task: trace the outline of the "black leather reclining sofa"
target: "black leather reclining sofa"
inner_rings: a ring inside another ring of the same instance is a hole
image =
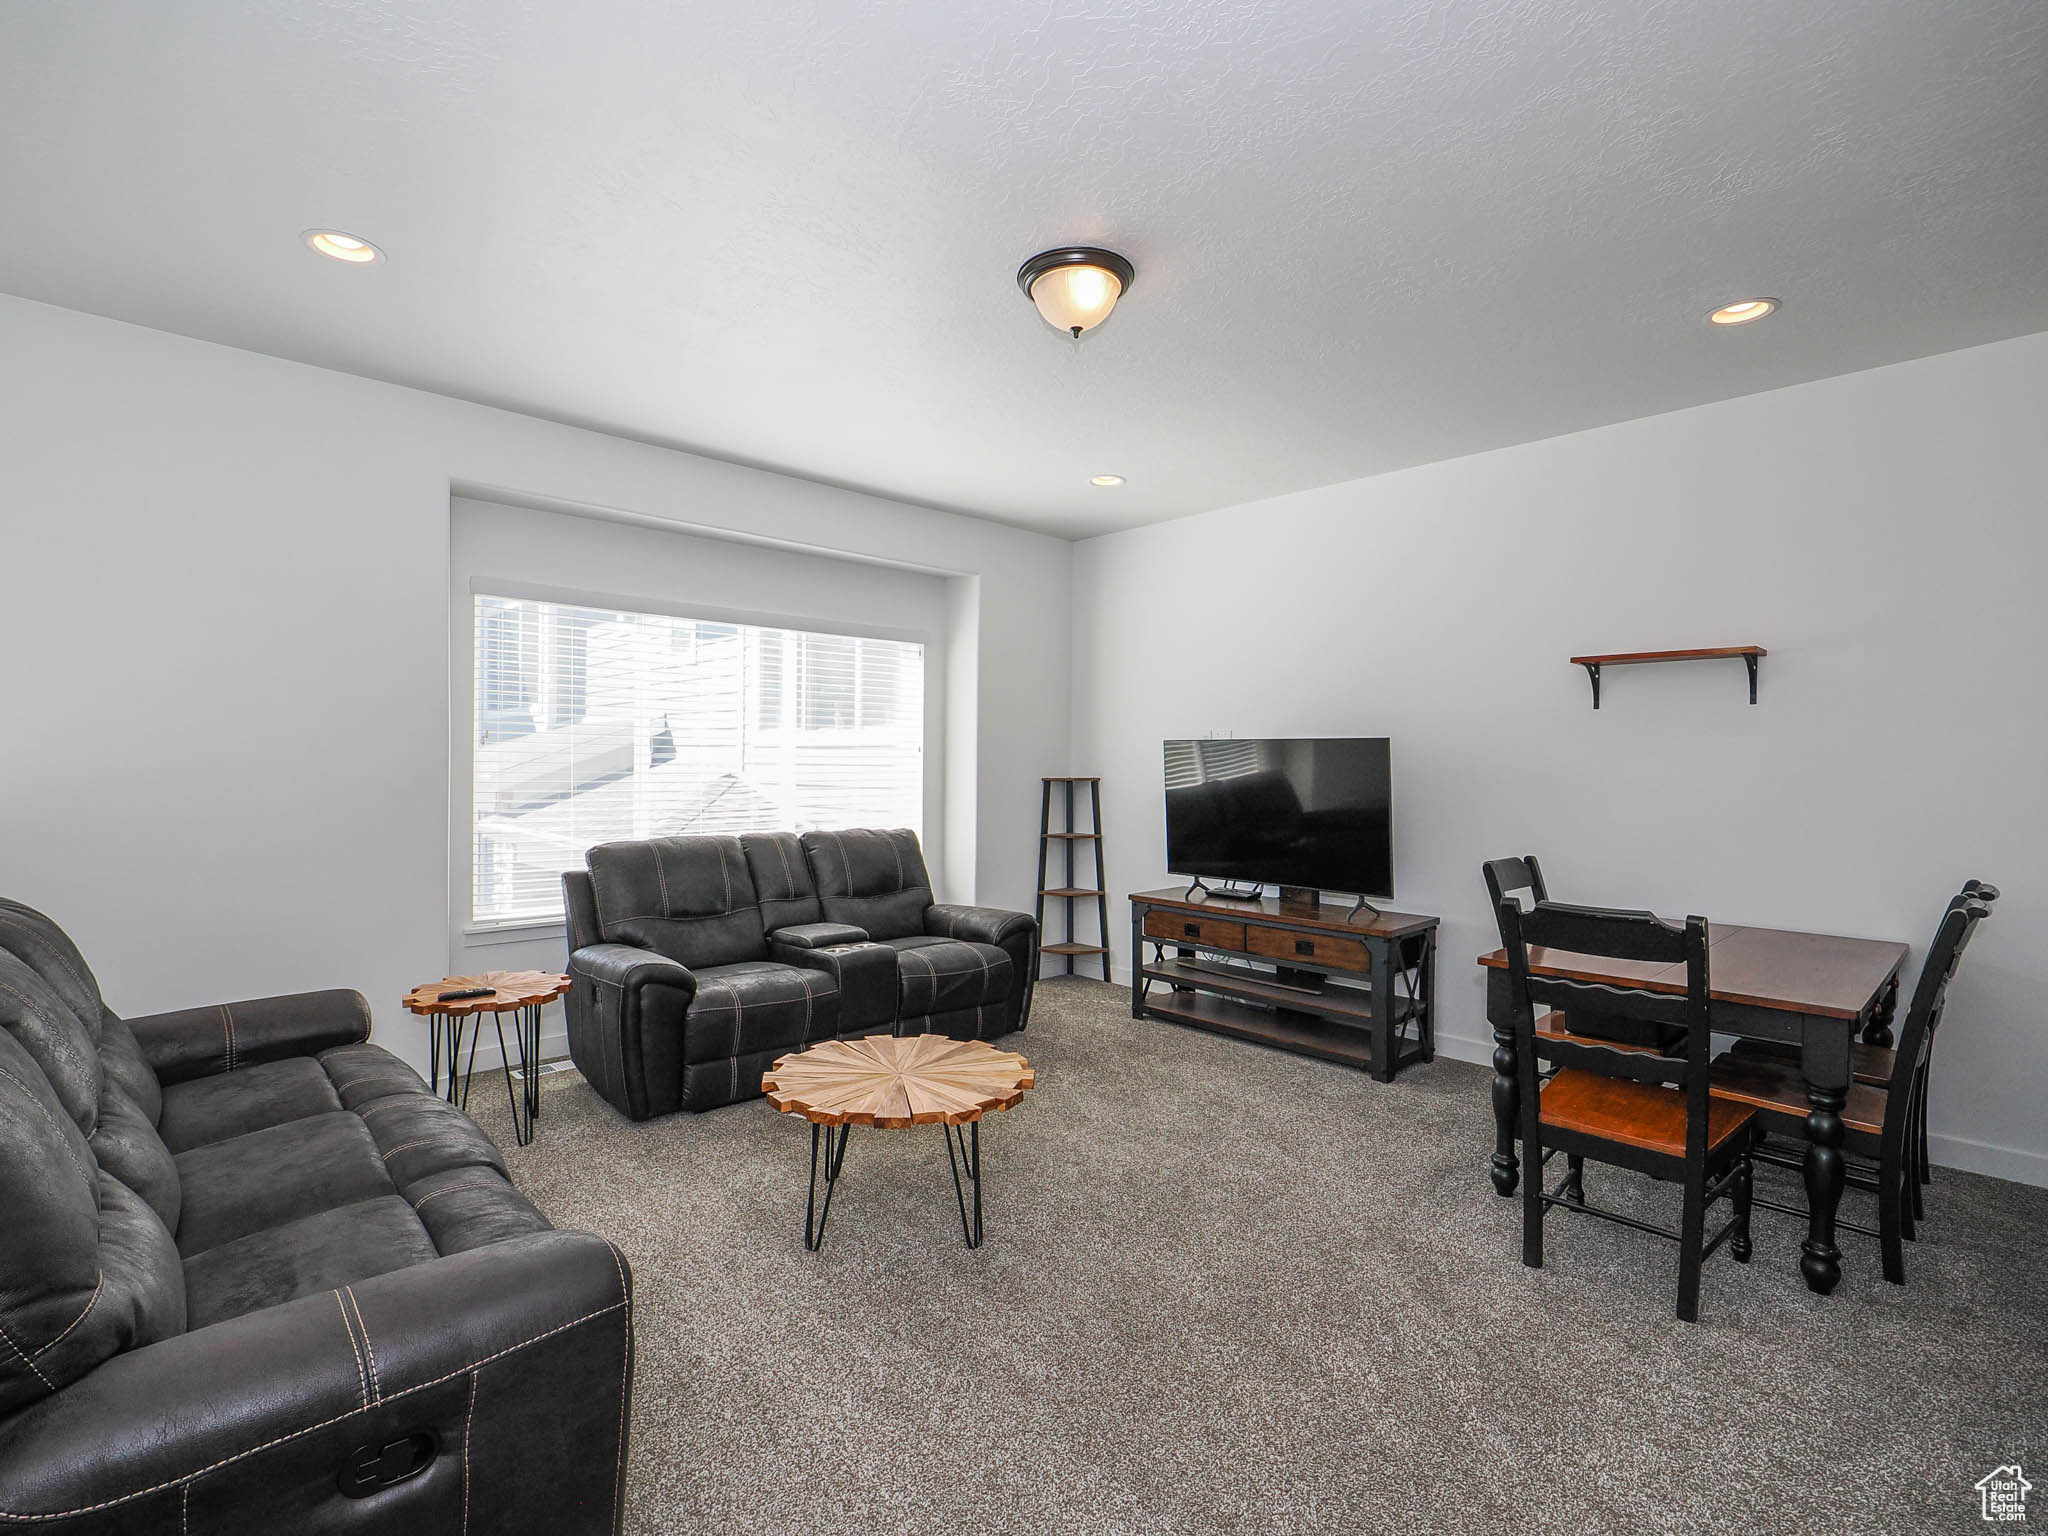
[[[83,957],[55,923],[19,903],[0,901],[0,1530],[162,1536],[232,1533],[593,1533],[618,1531],[633,1347],[629,1269],[607,1241],[554,1229],[510,1184],[491,1139],[394,1056],[367,1042],[370,1018],[360,995],[336,990],[122,1020],[106,1007]]]
[[[937,1033],[964,1039],[991,1039],[1023,1027],[1036,970],[1037,925],[1027,913],[935,903],[917,837],[910,830],[861,830],[710,836],[606,844],[588,851],[587,870],[564,873],[572,985],[566,1004],[570,1052],[582,1075],[620,1111],[636,1121],[682,1109],[703,1110],[759,1096],[761,1076],[776,1057],[826,1038],[884,1033]]]

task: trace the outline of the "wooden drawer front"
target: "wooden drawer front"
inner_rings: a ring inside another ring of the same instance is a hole
[[[1357,972],[1370,971],[1368,951],[1363,941],[1350,937],[1254,926],[1249,929],[1249,952],[1278,961],[1304,963]]]
[[[1143,932],[1150,938],[1170,940],[1227,950],[1242,951],[1245,946],[1245,925],[1240,922],[1201,918],[1173,911],[1153,910],[1146,913],[1143,922]]]

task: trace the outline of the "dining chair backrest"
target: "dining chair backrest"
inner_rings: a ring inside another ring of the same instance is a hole
[[[1972,880],[1950,903],[1944,914],[1919,975],[1898,1044],[1893,1080],[1904,1083],[1924,1063],[1943,1015],[1947,989],[1960,966],[1961,958],[1979,924],[1990,914],[1990,904],[1998,899],[1997,889]],[[1887,1130],[1895,1108],[1887,1099]],[[1897,1094],[1888,1097],[1904,1101],[1909,1095]]]
[[[1528,907],[1540,904],[1548,899],[1541,868],[1535,855],[1491,860],[1484,862],[1483,872],[1489,895],[1489,906],[1497,912],[1504,897],[1525,891],[1529,893]],[[1501,943],[1507,943],[1504,930]]]
[[[1711,1044],[1708,926],[1705,918],[1690,915],[1681,927],[1646,912],[1587,907],[1541,901],[1526,912],[1505,895],[1496,908],[1507,948],[1511,1006],[1524,1104],[1536,1091],[1540,1060],[1638,1082],[1668,1084],[1682,1089],[1687,1101],[1687,1161],[1705,1157]],[[1589,1012],[1663,1035],[1671,1044],[1663,1054],[1578,1036],[1536,1032],[1538,1005],[1578,1015]],[[1630,961],[1645,979],[1683,965],[1683,992],[1620,984],[1612,979],[1619,968],[1597,962]],[[1532,950],[1564,953],[1593,963],[1580,976],[1535,974]]]

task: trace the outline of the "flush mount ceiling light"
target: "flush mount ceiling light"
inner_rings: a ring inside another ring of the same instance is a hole
[[[375,264],[383,259],[383,252],[372,243],[339,231],[322,229],[303,231],[302,238],[314,251],[333,259],[354,264]]]
[[[1781,301],[1775,298],[1760,297],[1730,303],[1712,310],[1707,317],[1710,324],[1723,327],[1744,325],[1769,316],[1780,308]]]
[[[1125,257],[1101,248],[1078,246],[1047,250],[1027,260],[1018,271],[1016,282],[1048,324],[1077,338],[1105,321],[1134,278],[1134,267]]]
[[[1124,476],[1113,474],[1100,474],[1091,477],[1090,484],[1097,487],[1114,487],[1123,485],[1125,480]]]

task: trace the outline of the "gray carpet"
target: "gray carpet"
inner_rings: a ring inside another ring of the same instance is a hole
[[[1981,1530],[1972,1483],[2015,1460],[2048,1486],[2048,1354],[2039,1266],[2048,1247],[2048,1192],[1940,1170],[1904,1290],[1882,1283],[1873,1240],[1846,1236],[1847,1279],[1832,1299],[1809,1295],[1795,1273],[1802,1222],[1760,1211],[1753,1265],[1708,1261],[1700,1325],[1675,1322],[1676,1249],[1609,1224],[1555,1213],[1545,1271],[1519,1264],[1519,1206],[1491,1193],[1486,1071],[1444,1059],[1383,1086],[1354,1071],[1129,1016],[1125,994],[1096,982],[1041,985],[1030,1030],[1008,1041],[1037,1066],[1039,1089],[986,1127],[988,1240],[965,1251],[939,1130],[855,1132],[823,1252],[800,1245],[807,1127],[758,1103],[632,1126],[569,1074],[549,1078],[537,1144],[517,1149],[478,1083],[477,1104],[523,1188],[555,1222],[612,1236],[634,1261],[639,1335],[628,1530],[640,1533],[1057,1533],[1061,1536],[1282,1536],[1326,1532],[1924,1532]],[[1676,1190],[1590,1166],[1591,1196],[1675,1222]]]

